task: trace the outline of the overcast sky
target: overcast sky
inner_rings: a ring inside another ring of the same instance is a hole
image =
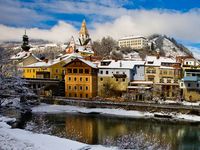
[[[20,40],[24,32],[24,29],[27,29],[27,33],[31,39],[42,39],[60,42],[65,42],[69,40],[72,35],[77,36],[82,20],[85,19],[87,24],[90,35],[93,40],[101,39],[104,36],[110,36],[116,39],[124,36],[133,35],[141,35],[146,36],[155,33],[165,34],[176,39],[185,45],[195,49],[196,52],[199,52],[200,44],[200,0],[0,0],[0,34],[1,32],[0,40]]]

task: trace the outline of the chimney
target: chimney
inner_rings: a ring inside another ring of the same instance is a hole
[[[122,67],[122,62],[120,60],[120,67]]]
[[[155,51],[158,52],[156,54],[156,58],[159,59],[160,57],[160,51],[159,50]]]
[[[48,63],[48,59],[44,59],[44,62]]]

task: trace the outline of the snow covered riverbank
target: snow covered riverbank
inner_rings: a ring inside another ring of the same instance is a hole
[[[3,150],[23,150],[21,149],[28,150],[84,150],[88,149],[92,150],[111,149],[118,149],[116,148],[110,148],[104,147],[100,145],[90,145],[74,141],[68,139],[60,138],[59,137],[42,134],[38,134],[34,133],[20,129],[11,129],[11,125],[10,127],[6,122],[15,121],[15,119],[0,116],[0,149]]]
[[[64,105],[56,105],[42,104],[38,106],[32,108],[32,112],[37,113],[64,113],[62,112],[70,113],[77,112],[75,113],[95,114],[108,115],[119,116],[135,118],[152,118],[156,117],[154,115],[156,114],[160,116],[165,115],[165,116],[167,115],[171,117],[171,119],[176,120],[189,121],[200,122],[200,116],[183,114],[177,113],[170,113],[166,114],[162,113],[155,113],[145,112],[130,110],[119,109],[101,108],[90,108],[74,106]]]

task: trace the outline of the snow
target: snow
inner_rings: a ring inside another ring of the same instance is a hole
[[[71,58],[81,58],[81,56],[80,55],[76,53],[71,53],[73,54],[69,54],[63,55],[63,56],[53,60],[49,60],[48,62],[43,62],[45,61],[35,63],[24,67],[29,67],[27,68],[32,67],[48,67],[56,64],[61,62],[62,61],[67,61],[65,62],[70,61]]]
[[[30,56],[31,52],[22,51],[18,53],[17,54],[12,56],[11,59],[17,59],[28,58],[26,57]]]
[[[164,38],[163,41],[163,47],[162,48],[165,53],[166,56],[171,56],[175,58],[177,56],[185,56],[186,54],[178,48],[177,47],[177,46],[168,39],[166,38]]]
[[[65,112],[72,113],[83,113],[88,114],[92,113],[104,115],[110,115],[126,117],[135,118],[153,118],[155,113],[146,112],[131,110],[118,109],[104,108],[90,108],[74,106],[64,105],[54,105],[42,104],[39,106],[33,107],[32,110],[35,113],[61,113]],[[191,115],[183,114],[179,114],[169,113],[168,115],[172,116],[174,120],[176,120],[195,121],[200,122],[200,116]],[[166,113],[162,113],[163,115]]]
[[[98,68],[111,68],[115,69],[118,68],[129,69],[133,69],[135,65],[144,65],[145,61],[127,61],[119,60],[121,61],[109,60],[104,60],[101,62],[111,62],[110,64],[106,66],[99,64]]]
[[[42,134],[38,134],[27,131],[20,129],[13,129],[3,121],[9,120],[11,118],[1,117],[0,118],[0,149],[3,150],[20,150],[24,149],[29,150],[56,150],[54,149],[61,150],[67,150],[65,149],[72,150],[81,150],[88,149],[92,150],[111,149],[116,149],[118,148],[110,147],[106,147],[99,145],[90,145],[79,142],[53,136]]]
[[[20,98],[11,98],[9,99],[5,99],[1,100],[4,102],[0,105],[2,106],[6,106],[7,105],[15,107],[20,107]]]
[[[134,39],[142,39],[140,38],[145,39],[147,39],[143,36],[137,35],[138,36],[130,35],[132,36],[128,36],[120,38],[119,41],[121,40]]]
[[[159,58],[158,60],[156,56],[146,56],[146,59],[145,59],[147,63],[145,65],[148,66],[161,66],[161,63],[176,63],[176,60],[171,58],[165,57],[159,57]],[[150,64],[147,62],[152,62],[154,63]]]

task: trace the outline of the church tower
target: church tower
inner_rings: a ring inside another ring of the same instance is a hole
[[[85,20],[83,20],[79,34],[79,38],[81,45],[86,45],[88,43],[89,39],[89,34],[87,29]],[[87,43],[84,42],[88,41],[87,42]]]
[[[25,34],[23,36],[23,45],[22,43],[21,47],[23,50],[24,51],[28,52],[30,48],[29,41],[29,39],[27,35],[26,36],[26,31],[25,29]]]

